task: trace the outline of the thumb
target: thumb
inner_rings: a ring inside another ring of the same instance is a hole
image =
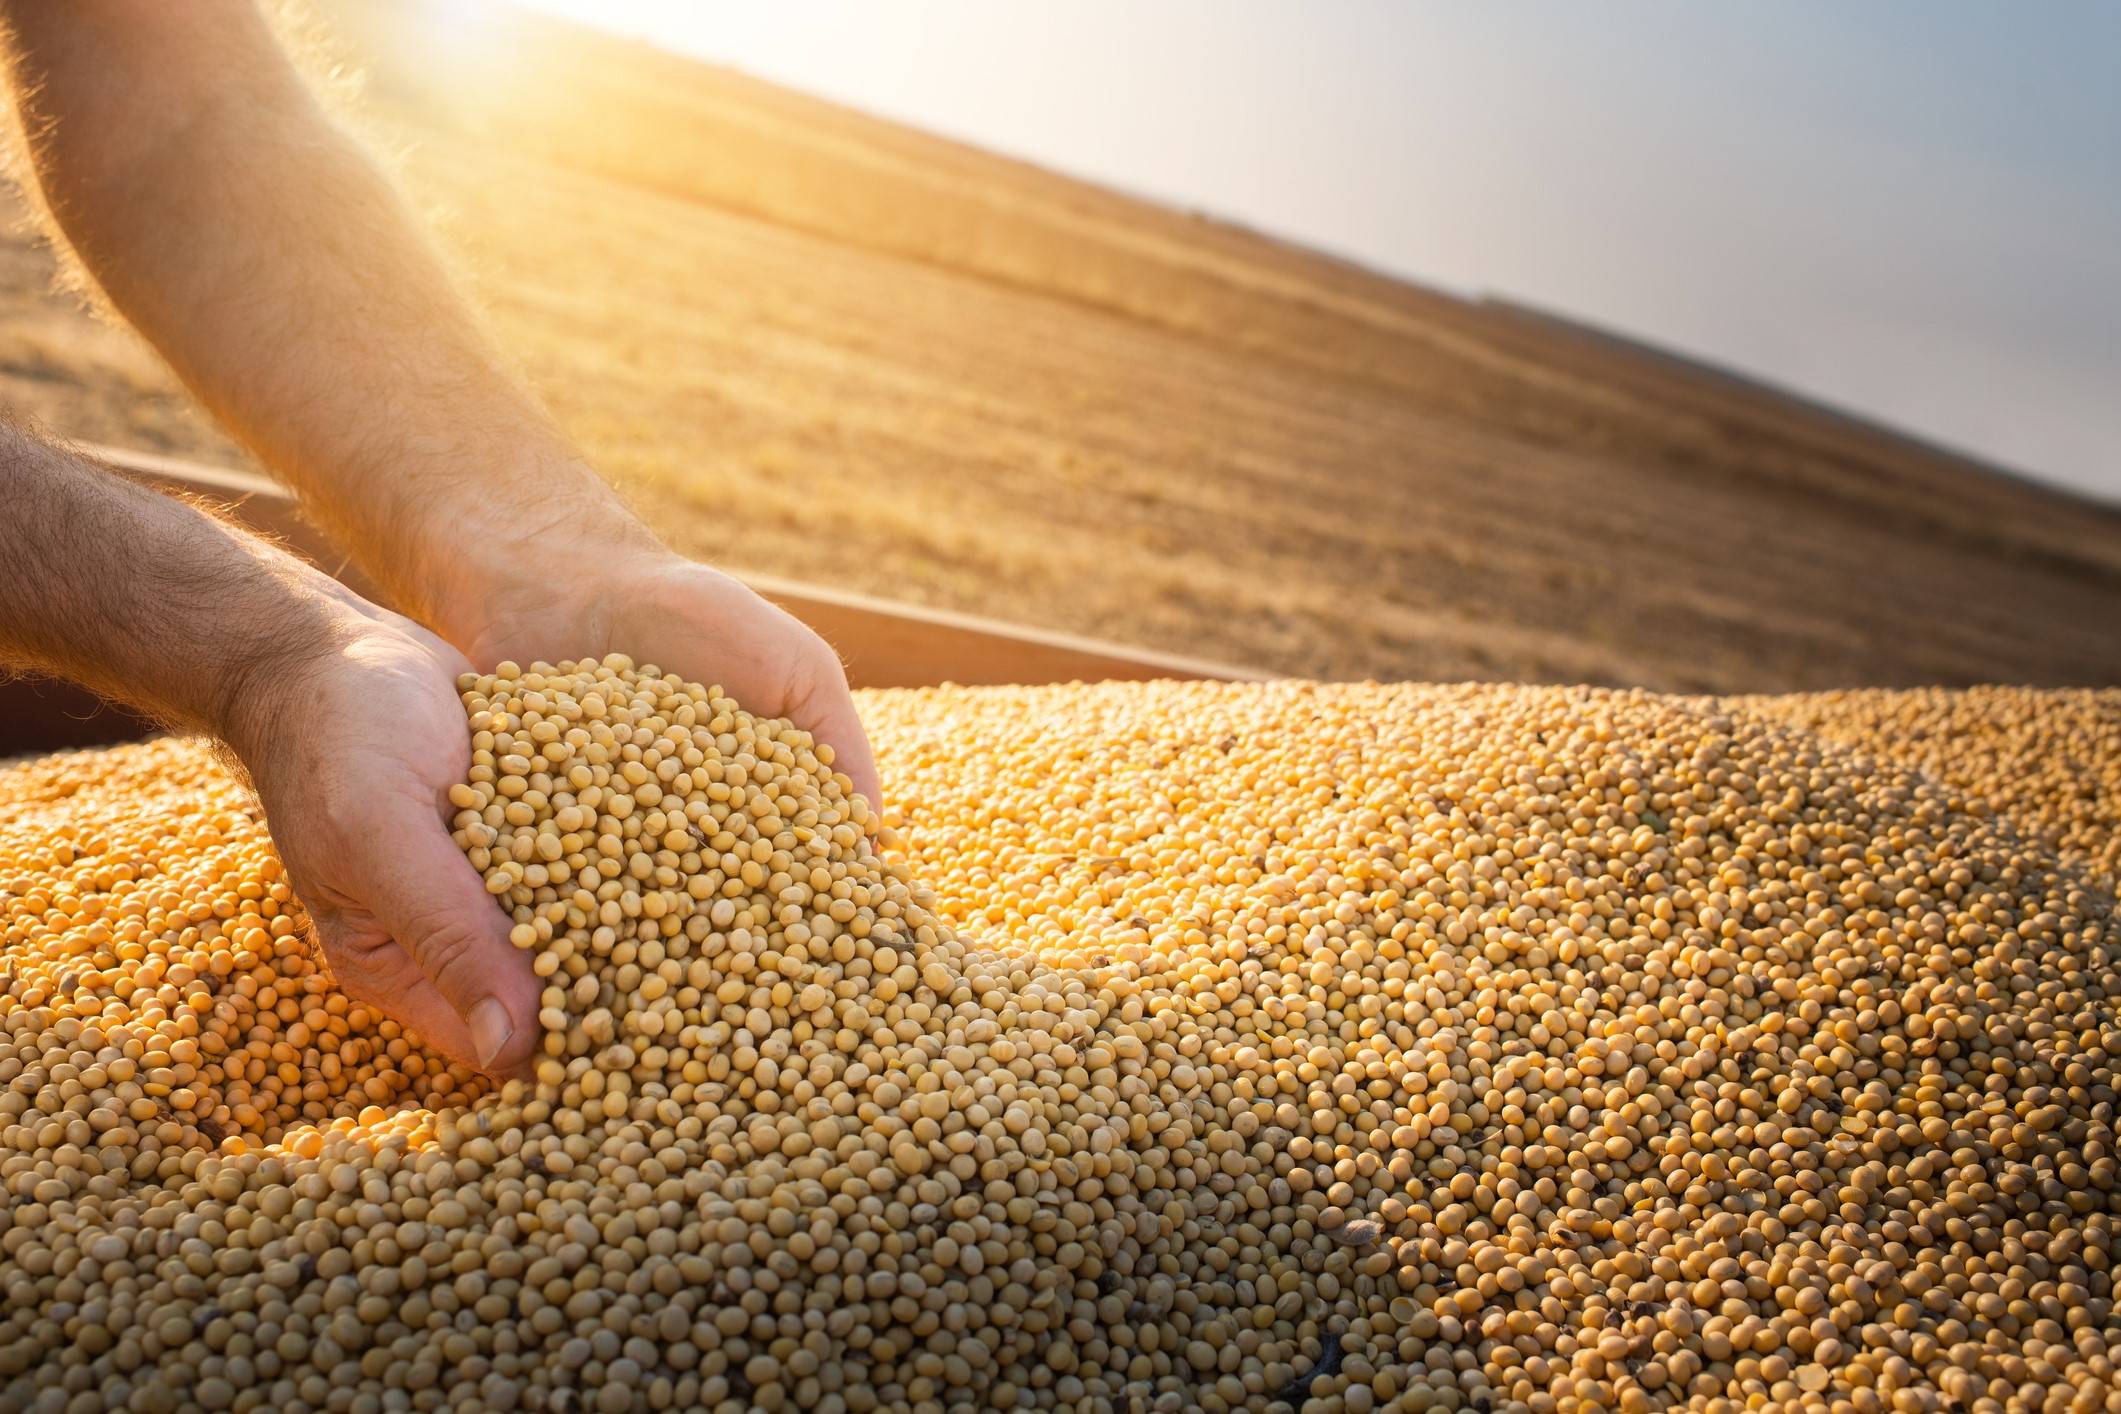
[[[379,821],[369,838],[374,913],[378,922],[410,957],[461,1022],[480,1068],[497,1076],[524,1071],[540,1040],[538,1011],[541,989],[527,955],[510,943],[510,920],[444,827],[439,815],[412,805]]]

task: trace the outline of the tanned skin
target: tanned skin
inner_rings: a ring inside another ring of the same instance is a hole
[[[407,208],[367,154],[320,108],[250,0],[0,0],[7,68],[36,180],[57,231],[114,307],[153,344],[206,407],[281,481],[410,620],[377,608],[195,510],[138,491],[16,432],[0,440],[0,657],[71,677],[181,726],[224,735],[256,781],[276,841],[340,980],[443,1049],[498,1073],[520,1067],[534,1044],[538,988],[477,878],[442,831],[440,792],[463,773],[470,747],[453,680],[466,666],[622,652],[727,690],[756,712],[788,715],[832,747],[858,791],[879,799],[874,763],[836,655],[815,634],[726,575],[670,553],[616,498],[492,350]],[[403,828],[405,856],[337,864],[342,852]],[[282,704],[280,683],[309,694]]]
[[[137,486],[8,427],[0,430],[0,665],[64,674],[181,729],[218,736],[251,776],[282,858],[341,985],[454,1057],[506,1073],[532,1059],[540,986],[507,936],[507,921],[449,836],[444,815],[447,788],[470,768],[471,745],[453,682],[469,665],[455,649],[410,621],[372,606],[313,568],[195,507]]]

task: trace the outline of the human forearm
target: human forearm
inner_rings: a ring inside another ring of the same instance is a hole
[[[250,774],[278,848],[342,987],[463,1061],[504,1073],[521,1067],[534,1043],[538,987],[497,910],[443,827],[444,792],[470,769],[470,736],[454,688],[468,664],[439,640],[396,615],[375,608],[303,563],[189,505],[145,490],[0,424],[0,667],[33,669],[79,681],[174,725],[223,738]]]
[[[389,182],[312,99],[249,4],[215,0],[184,6],[139,6],[93,0],[124,38],[82,44],[82,7],[19,6],[13,18],[16,82],[40,186],[64,235],[114,306],[158,348],[204,403],[284,481],[399,607],[464,643],[479,635],[494,588],[556,524],[612,552],[654,544],[497,359]],[[127,70],[128,83],[109,81],[113,63]]]
[[[205,732],[245,744],[259,735],[272,695],[264,689],[327,654],[364,619],[362,608],[334,582],[283,552],[185,503],[147,491],[0,423],[0,504],[8,511],[0,535],[0,665],[70,678],[181,729]]]
[[[755,711],[791,717],[838,751],[854,786],[875,800],[876,772],[839,660],[819,637],[733,580],[673,556],[629,513],[499,362],[388,181],[312,100],[248,0],[71,0],[66,5],[0,0],[11,31],[7,52],[40,187],[66,238],[114,304],[160,350],[210,409],[289,485],[392,602],[486,666],[508,657],[570,657],[612,649],[649,655],[677,673],[726,686]]]

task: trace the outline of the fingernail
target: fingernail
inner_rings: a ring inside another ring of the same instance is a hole
[[[471,1036],[482,1067],[489,1066],[510,1040],[513,1030],[506,1008],[497,998],[490,997],[479,1000],[472,1006],[468,1020]]]

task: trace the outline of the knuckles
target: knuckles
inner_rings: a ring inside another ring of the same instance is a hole
[[[420,969],[446,997],[466,995],[492,969],[491,938],[475,925],[464,920],[455,909],[418,909],[399,921],[395,942],[418,963]]]
[[[372,922],[355,924],[337,915],[318,919],[313,915],[314,943],[340,989],[357,1001],[386,1008],[392,995],[401,992],[409,980],[405,975],[411,960]]]

